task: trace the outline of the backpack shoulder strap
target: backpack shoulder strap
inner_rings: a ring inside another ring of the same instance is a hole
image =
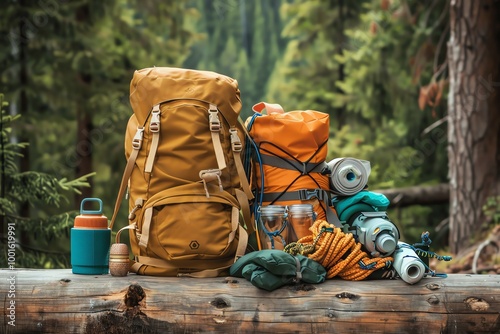
[[[133,138],[133,142],[132,144],[133,150],[128,158],[127,162],[122,178],[119,190],[115,204],[114,211],[110,223],[109,228],[112,230],[115,221],[123,198],[125,193],[126,188],[138,155],[140,149],[141,149],[143,137],[144,127],[138,127],[136,133]]]

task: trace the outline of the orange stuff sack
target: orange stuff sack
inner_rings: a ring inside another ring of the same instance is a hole
[[[280,105],[261,102],[253,107],[255,114],[246,121],[247,130],[254,143],[255,153],[253,159],[253,181],[254,191],[256,195],[254,213],[257,221],[259,217],[258,207],[272,205],[312,204],[317,215],[316,219],[335,220],[336,217],[330,205],[329,175],[323,174],[327,169],[326,160],[329,135],[329,115],[322,112],[310,110],[300,110],[285,112]],[[274,248],[281,249],[286,244],[311,233],[307,229],[294,227],[283,232],[280,237],[275,237]],[[260,248],[267,248],[262,238],[266,236],[261,229],[260,234]]]

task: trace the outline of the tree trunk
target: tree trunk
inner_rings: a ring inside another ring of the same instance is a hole
[[[90,96],[90,87],[92,83],[92,79],[91,75],[81,72],[77,73],[77,80],[80,84],[82,88],[81,95],[81,102],[76,105],[77,131],[76,154],[75,178],[77,178],[93,172],[92,164],[93,144],[91,140],[91,135],[93,128],[92,116],[86,108],[85,102],[89,100]],[[88,3],[86,3],[76,9],[76,19],[80,24],[87,25],[90,19],[90,9]],[[75,194],[75,202],[74,206],[78,211],[81,201],[85,198],[92,197],[92,182],[90,179],[90,187],[85,187],[81,189],[81,194]]]
[[[241,25],[242,33],[242,45],[247,57],[247,59],[251,59],[252,54],[251,47],[251,43],[252,39],[250,30],[248,26],[246,9],[245,2],[244,0],[240,0],[239,2],[240,12]]]
[[[346,17],[344,0],[337,0],[338,10],[339,10],[338,31],[338,47],[337,54],[340,55],[344,54],[344,50],[346,38],[345,33],[345,23]],[[335,110],[336,114],[337,130],[341,130],[346,123],[346,111],[345,104]],[[343,63],[338,63],[338,82],[344,82],[345,78],[345,71]],[[343,90],[339,87],[334,87],[335,91],[341,95],[345,94]],[[334,2],[330,2],[330,7],[334,6]]]
[[[500,53],[500,28],[499,24],[500,14],[500,2],[492,0],[452,0],[450,8],[450,39],[448,45],[448,57],[450,84],[448,99],[449,122],[448,129],[448,146],[450,189],[450,251],[454,253],[466,246],[473,236],[473,232],[479,232],[485,220],[482,208],[487,198],[500,193],[500,115],[497,110],[500,103],[500,95],[497,88],[500,84],[500,75],[498,57]]]
[[[19,97],[19,113],[25,117],[29,117],[29,102],[27,93],[29,84],[28,73],[28,59],[27,42],[23,40],[18,44],[19,50],[19,64],[20,68],[19,77],[20,90]],[[31,169],[30,154],[30,149],[28,145],[20,150],[21,158],[20,156],[19,166],[20,172],[26,172]],[[19,3],[21,10],[22,19],[20,20],[19,27],[19,36],[24,37],[26,33],[26,21],[23,19],[26,19],[28,15],[28,7],[25,1],[21,0]],[[30,217],[30,205],[28,201],[23,201],[20,205],[19,213],[21,217]],[[19,141],[29,143],[29,136],[28,134],[29,130],[23,130],[20,135]],[[26,236],[21,235],[21,239],[26,242]]]
[[[93,145],[90,137],[93,127],[92,117],[84,109],[83,105],[77,105],[77,121],[78,125],[77,130],[77,138],[76,149],[77,163],[75,170],[76,178],[89,174],[93,171],[92,164],[92,157]],[[92,182],[89,180],[91,187],[84,187],[80,189],[81,194],[75,194],[75,207],[79,210],[81,201],[85,198],[92,197]]]

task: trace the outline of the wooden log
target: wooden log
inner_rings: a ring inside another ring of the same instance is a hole
[[[374,190],[371,191],[383,194],[391,201],[391,208],[398,207],[406,207],[414,205],[426,205],[445,204],[449,203],[449,184],[442,184],[427,186],[416,186],[401,188]]]
[[[500,333],[500,275],[450,275],[446,278],[425,278],[413,286],[400,280],[349,281],[334,279],[318,285],[299,284],[286,286],[271,292],[258,289],[242,278],[175,278],[147,277],[130,274],[125,277],[73,275],[70,270],[15,270],[1,269],[0,274],[0,297],[4,305],[4,315],[0,321],[0,333],[196,333],[200,332],[225,333],[352,333]]]

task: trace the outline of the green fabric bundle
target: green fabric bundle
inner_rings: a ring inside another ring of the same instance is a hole
[[[243,277],[248,280],[255,286],[268,291],[272,291],[284,285],[301,281],[308,283],[321,283],[325,281],[326,277],[326,269],[318,263],[304,256],[300,255],[294,256],[283,251],[279,250],[262,250],[249,253],[238,259],[230,268],[230,276]]]

